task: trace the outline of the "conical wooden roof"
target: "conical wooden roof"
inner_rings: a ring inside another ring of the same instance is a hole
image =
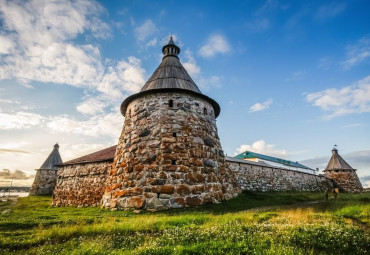
[[[168,55],[163,58],[161,63],[150,78],[143,87],[140,91],[145,91],[157,89],[178,89],[189,90],[197,93],[201,93],[201,92],[195,83],[185,69],[177,57],[173,55]]]
[[[53,150],[45,161],[39,169],[46,170],[58,170],[57,164],[58,165],[59,165],[63,163],[63,162],[59,153],[59,145],[57,144],[55,144]]]
[[[126,98],[121,105],[121,112],[124,116],[129,103],[134,99],[146,94],[158,92],[177,92],[175,91],[188,92],[194,94],[208,101],[214,107],[215,117],[219,116],[220,110],[220,106],[216,101],[201,93],[198,87],[187,72],[179,60],[178,55],[180,52],[180,48],[176,45],[175,45],[171,36],[169,42],[162,49],[164,56],[161,63],[149,79],[142,88],[140,92],[132,95]]]
[[[339,154],[337,149],[335,148],[333,148],[332,153],[332,155],[325,170],[325,171],[332,170],[354,170]]]

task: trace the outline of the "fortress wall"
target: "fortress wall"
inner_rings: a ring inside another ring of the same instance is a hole
[[[103,194],[105,189],[108,172],[111,170],[112,162],[110,161],[104,161],[102,162],[94,162],[61,166],[58,171],[58,177],[53,196],[53,205],[58,206],[99,206]]]
[[[57,171],[55,170],[41,169],[37,169],[36,175],[33,183],[30,190],[29,194],[30,196],[45,195],[49,195],[53,194],[53,191],[56,184],[57,176]]]
[[[323,191],[327,188],[333,188],[333,184],[332,180],[322,175],[317,175],[291,170],[260,165],[260,164],[252,162],[244,162],[244,160],[238,160],[227,158],[226,161],[230,169],[234,171],[236,175],[237,180],[243,191],[260,191],[264,192],[269,191]]]

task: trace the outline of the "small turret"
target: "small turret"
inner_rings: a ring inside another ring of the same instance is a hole
[[[36,175],[32,186],[30,190],[29,195],[52,195],[56,184],[57,176],[58,165],[63,164],[61,157],[59,153],[59,146],[57,142],[54,146],[53,150],[45,161],[38,170],[36,168]]]
[[[324,171],[325,175],[329,177],[334,180],[338,187],[340,191],[345,192],[360,192],[363,188],[356,173],[356,169],[354,169],[339,155],[338,150],[334,147],[332,150],[332,155],[325,170]]]

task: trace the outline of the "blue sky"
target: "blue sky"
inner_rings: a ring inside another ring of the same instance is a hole
[[[60,151],[64,161],[104,148],[117,143],[124,119],[119,112],[120,103],[128,96],[139,91],[161,61],[161,48],[172,33],[181,50],[180,59],[203,93],[218,101],[221,107],[221,113],[217,121],[221,142],[226,153],[231,156],[244,150],[248,150],[292,160],[323,170],[330,157],[333,144],[338,145],[339,152],[358,172],[359,177],[370,176],[370,14],[370,3],[366,1],[121,1],[0,1],[0,169],[21,170],[28,176],[43,163],[57,141],[60,145]],[[32,178],[21,176],[16,183],[23,184],[32,182]],[[9,174],[2,171],[0,178],[9,179]]]

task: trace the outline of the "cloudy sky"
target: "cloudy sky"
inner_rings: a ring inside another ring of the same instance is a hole
[[[358,175],[369,182],[370,167],[370,4],[368,0],[346,1],[224,1],[66,1],[38,0],[32,1],[0,0],[0,169],[9,169],[1,172],[0,179],[10,179],[12,175],[21,183],[30,183],[35,169],[41,166],[57,141],[60,145],[60,153],[64,161],[110,146],[117,143],[124,119],[119,112],[120,103],[128,96],[139,91],[161,61],[161,48],[172,32],[181,50],[180,59],[203,93],[215,99],[222,107],[217,123],[224,150],[231,156],[244,150],[250,150],[301,162],[311,167],[323,170],[330,157],[333,144],[338,145],[339,153],[358,171]]]

